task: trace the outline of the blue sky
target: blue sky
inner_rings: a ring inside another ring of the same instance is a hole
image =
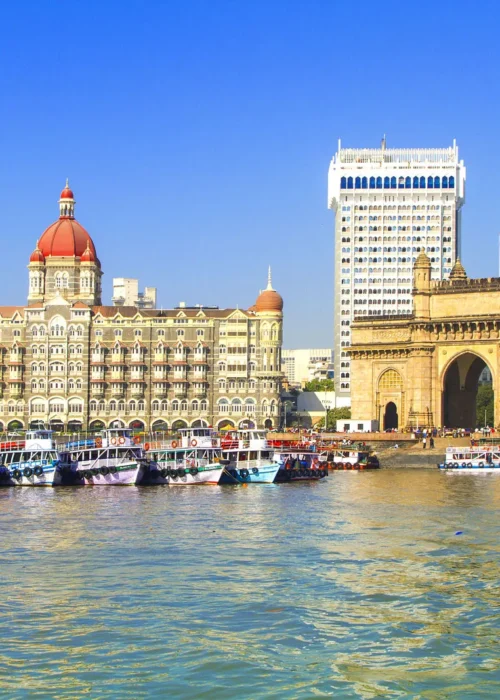
[[[467,199],[463,212],[463,261],[470,276],[498,276],[498,194],[500,190],[499,97],[498,5],[487,2],[341,2],[333,0],[129,2],[23,2],[21,13],[18,3],[3,3],[0,11],[1,93],[0,166],[0,227],[2,243],[2,304],[23,304],[27,294],[27,261],[39,235],[58,216],[57,199],[68,175],[77,200],[77,217],[93,237],[104,268],[104,301],[110,304],[112,276],[139,276],[141,285],[157,286],[162,307],[184,302],[249,307],[266,281],[267,265],[272,264],[274,286],[285,298],[285,347],[331,346],[333,329],[333,213],[326,209],[327,169],[340,136],[345,147],[377,147],[384,132],[390,146],[443,147],[456,138],[467,167]]]

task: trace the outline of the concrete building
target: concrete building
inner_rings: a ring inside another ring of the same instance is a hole
[[[144,292],[139,292],[139,286],[138,279],[128,278],[113,278],[113,294],[112,301],[114,306],[136,306],[137,308],[152,309],[156,308],[157,290],[155,287],[145,287]]]
[[[486,367],[491,377],[494,394],[494,420],[497,427],[500,421],[500,278],[469,279],[458,258],[448,280],[432,281],[432,260],[422,251],[413,267],[413,314],[357,317],[352,327],[352,344],[350,348],[353,381],[351,398],[353,419],[379,420],[381,429],[428,427],[476,428],[476,400],[479,378]]]
[[[161,310],[139,308],[135,305],[103,306],[101,300],[102,269],[92,238],[74,218],[75,202],[73,193],[67,184],[59,200],[59,219],[42,234],[28,263],[29,293],[27,305],[0,307],[0,431],[43,425],[58,430],[98,429],[116,423],[141,429],[161,429],[194,425],[276,427],[279,420],[283,300],[272,286],[270,272],[267,287],[248,310],[189,307]]]
[[[333,353],[332,349],[282,349],[282,370],[289,383],[291,386],[302,387],[309,381],[315,378],[321,379],[326,378],[333,378]]]
[[[298,394],[296,414],[300,420],[301,426],[306,427],[313,426],[319,421],[326,416],[326,411],[338,408],[349,408],[351,403],[350,397],[345,397],[339,396],[333,391],[328,391],[324,392],[302,392]]]
[[[335,211],[335,277],[334,342],[336,390],[347,396],[351,390],[351,366],[348,349],[351,344],[351,325],[355,316],[411,315],[412,311],[412,267],[422,247],[430,258],[432,281],[438,281],[447,278],[460,251],[460,211],[465,199],[465,167],[458,157],[456,142],[449,148],[436,149],[386,148],[385,136],[379,149],[342,148],[339,140],[338,150],[331,162],[328,177],[328,206]]]

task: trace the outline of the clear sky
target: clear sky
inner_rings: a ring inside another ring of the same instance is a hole
[[[329,0],[269,0],[85,1],[61,2],[24,0],[23,4],[3,2],[0,12],[0,159],[1,304],[24,304],[27,294],[27,262],[39,235],[58,216],[57,199],[67,176],[77,199],[76,216],[93,237],[104,269],[104,302],[110,304],[112,276],[139,277],[141,285],[157,286],[160,306],[171,307],[180,301],[247,308],[266,284],[267,266],[272,265],[274,286],[285,298],[285,347],[321,347],[333,344],[333,213],[327,209],[327,169],[340,136],[345,147],[377,147],[386,132],[388,147],[446,147],[456,138],[467,167],[467,199],[463,212],[463,261],[470,276],[498,276],[498,204],[500,188],[499,95],[498,3],[422,0],[418,3]]]

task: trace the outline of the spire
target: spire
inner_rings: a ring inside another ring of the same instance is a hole
[[[467,279],[467,275],[465,270],[461,262],[459,257],[457,257],[456,261],[449,276],[449,280],[463,280]]]
[[[274,291],[273,287],[272,286],[272,278],[271,267],[269,264],[268,271],[268,281],[266,289],[266,291]]]

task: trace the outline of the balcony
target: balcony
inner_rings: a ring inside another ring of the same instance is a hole
[[[141,381],[131,381],[130,386],[131,394],[137,396],[143,396],[145,391],[145,383]]]
[[[157,397],[163,397],[167,395],[168,391],[168,383],[166,382],[155,382],[153,385],[153,394]]]
[[[124,395],[125,391],[125,384],[123,383],[113,383],[111,387],[111,394],[114,396],[120,396]]]

